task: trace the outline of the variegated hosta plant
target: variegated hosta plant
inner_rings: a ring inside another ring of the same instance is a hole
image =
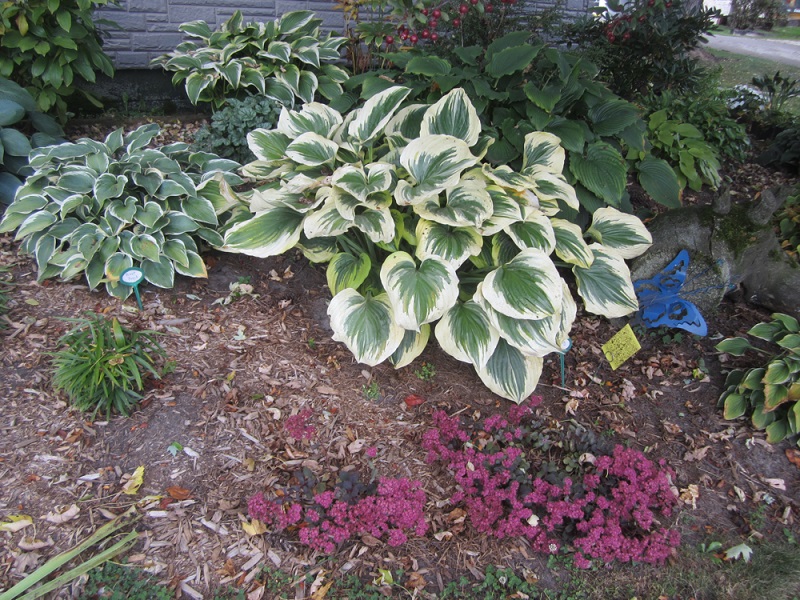
[[[250,148],[259,159],[243,168],[246,174],[269,181],[248,198],[253,216],[228,228],[223,249],[263,257],[282,253],[297,245],[311,261],[328,262],[327,280],[334,297],[329,308],[335,340],[344,342],[359,361],[371,365],[387,360],[401,368],[420,354],[433,333],[442,348],[457,359],[473,364],[482,381],[495,393],[519,403],[536,387],[545,354],[562,351],[576,314],[576,304],[556,265],[571,267],[588,311],[615,318],[636,310],[637,303],[625,260],[643,252],[652,240],[640,220],[609,207],[597,211],[586,234],[594,240],[589,244],[578,226],[557,217],[561,205],[577,207],[578,200],[562,174],[566,154],[555,135],[535,131],[526,137],[521,172],[482,162],[491,140],[483,136],[475,109],[462,89],[453,90],[435,104],[401,107],[410,90],[395,86],[373,96],[363,107],[345,116],[321,104],[307,104],[299,111],[283,110],[276,129],[250,132]]]
[[[277,21],[244,23],[242,13],[237,11],[214,32],[204,20],[181,24],[180,30],[194,39],[178,45],[174,52],[157,57],[153,62],[174,73],[173,84],[184,82],[187,95],[192,103],[211,102],[214,109],[220,108],[229,97],[241,96],[241,92],[264,95],[286,106],[293,106],[296,98],[304,102],[311,102],[317,92],[328,100],[343,94],[341,84],[349,78],[348,72],[333,64],[340,59],[339,49],[346,41],[344,37],[322,36],[320,29],[322,20],[315,17],[313,11],[295,11],[284,13]]]
[[[111,295],[125,299],[132,289],[119,283],[119,277],[125,269],[135,266],[141,268],[147,281],[161,288],[172,288],[175,273],[193,277],[206,277],[206,268],[198,253],[198,242],[221,246],[223,240],[218,232],[219,216],[235,207],[238,201],[229,188],[242,182],[233,171],[239,164],[208,153],[188,152],[188,144],[178,143],[157,149],[146,147],[159,132],[158,125],[149,123],[125,135],[121,129],[114,131],[102,142],[89,139],[36,149],[31,155],[30,164],[34,171],[19,190],[0,223],[0,232],[17,231],[16,239],[23,240],[22,250],[36,257],[39,281],[54,277],[69,280],[83,273],[92,290],[103,282]]]

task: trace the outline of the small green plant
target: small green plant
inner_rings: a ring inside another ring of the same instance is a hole
[[[36,100],[39,110],[47,112],[55,107],[62,120],[66,120],[66,97],[77,90],[98,107],[103,106],[95,97],[75,84],[81,80],[92,83],[96,81],[96,71],[111,77],[115,74],[112,62],[102,49],[102,41],[96,24],[114,25],[107,21],[93,21],[94,8],[117,4],[116,0],[26,0],[0,3],[0,76],[9,78],[28,89]]]
[[[786,102],[792,98],[800,96],[800,80],[789,77],[783,77],[778,70],[772,77],[765,75],[757,76],[752,79],[752,85],[762,93],[765,100],[765,109],[770,113],[783,113]]]
[[[414,373],[416,377],[423,381],[428,382],[432,381],[436,375],[436,371],[435,367],[432,363],[426,362],[422,362],[420,369],[415,370]]]
[[[171,600],[176,596],[169,588],[158,584],[156,578],[150,576],[140,568],[110,562],[106,562],[103,567],[89,572],[89,578],[79,599],[80,600],[91,600],[97,598],[102,598],[112,600]]]
[[[122,326],[116,318],[110,320],[100,315],[90,314],[88,318],[67,319],[76,326],[60,338],[58,344],[60,349],[53,354],[53,389],[64,393],[75,407],[82,411],[91,411],[93,417],[100,411],[108,417],[113,410],[127,417],[141,398],[147,376],[159,379],[165,371],[165,367],[159,364],[166,358],[166,352],[156,340],[157,333],[149,330],[136,331]]]
[[[758,323],[748,331],[749,335],[777,346],[778,350],[762,350],[751,345],[747,339],[740,337],[725,339],[716,346],[717,350],[739,357],[752,350],[769,358],[765,366],[733,370],[728,374],[720,401],[726,419],[736,419],[750,412],[752,425],[759,430],[766,430],[768,442],[775,443],[800,432],[800,356],[800,325],[795,317],[780,313],[773,313],[771,322]]]
[[[122,128],[114,131],[102,142],[88,139],[37,149],[32,153],[30,166],[34,171],[19,190],[0,223],[0,232],[16,231],[16,240],[23,240],[22,250],[34,256],[38,265],[38,281],[58,277],[65,281],[84,274],[91,290],[104,282],[108,294],[124,299],[131,293],[131,288],[118,283],[122,272],[133,266],[141,268],[148,283],[163,288],[172,288],[176,273],[192,277],[207,277],[206,267],[199,254],[198,243],[220,246],[223,239],[216,229],[239,203],[230,190],[230,185],[241,183],[241,178],[231,172],[239,164],[209,153],[190,153],[187,144],[177,143],[158,149],[146,147],[159,132],[158,125],[148,123],[123,136]]]
[[[377,381],[373,379],[369,384],[362,386],[362,391],[366,399],[372,401],[377,401],[380,397],[380,389]]]
[[[329,100],[341,95],[342,91],[340,84],[348,79],[348,73],[333,63],[339,60],[339,48],[346,42],[345,38],[331,36],[323,37],[320,30],[322,20],[315,17],[313,11],[294,11],[285,13],[276,21],[244,23],[242,13],[237,11],[215,31],[204,21],[195,21],[182,24],[179,30],[197,40],[183,42],[172,52],[157,58],[152,62],[174,73],[172,80],[175,85],[183,82],[190,101],[194,104],[209,102],[215,110],[221,108],[228,98],[258,93],[289,107],[294,106],[296,98],[303,102],[311,102],[317,92]]]
[[[258,128],[273,128],[277,123],[282,106],[274,100],[263,96],[249,96],[242,100],[228,99],[222,108],[214,113],[210,124],[203,125],[195,134],[194,145],[197,150],[209,152],[231,159],[243,164],[255,160],[255,156],[249,150],[246,137],[249,132]]]
[[[777,134],[772,142],[762,154],[758,157],[757,162],[763,165],[784,169],[790,172],[796,173],[800,175],[800,126],[794,126],[786,129]]]
[[[775,215],[773,223],[778,233],[778,238],[782,247],[786,253],[796,260],[800,259],[800,187],[797,187],[797,193],[787,199],[783,206]],[[800,136],[800,130],[798,130],[798,136]]]

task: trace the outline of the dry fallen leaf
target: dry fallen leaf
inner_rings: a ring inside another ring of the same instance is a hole
[[[45,541],[38,539],[30,537],[26,537],[19,541],[18,545],[20,549],[27,551],[31,551],[49,547],[54,545],[54,540],[51,538]]]
[[[177,486],[172,486],[166,489],[166,491],[169,495],[172,498],[179,501],[185,500],[191,497],[191,491],[181,487]]]
[[[420,590],[426,587],[427,583],[424,577],[420,573],[416,572],[412,572],[408,574],[408,578],[405,583],[405,587]]]
[[[79,514],[80,510],[76,504],[72,504],[71,506],[63,508],[63,510],[59,509],[48,513],[45,517],[46,521],[56,524],[61,524],[69,521],[75,518]]]
[[[694,510],[697,508],[696,502],[699,497],[699,486],[696,484],[691,484],[686,488],[682,489],[679,497],[682,502],[686,504],[690,504]]]
[[[683,460],[688,461],[686,462],[698,461],[698,462],[703,460],[710,449],[710,446],[705,446],[695,450],[685,453]]]
[[[0,531],[6,531],[14,533],[23,529],[33,524],[33,518],[27,515],[12,515],[0,524]]]
[[[144,470],[144,466],[139,466],[129,478],[122,488],[122,492],[127,495],[135,495],[138,491],[143,482]]]
[[[797,467],[800,468],[800,450],[793,448],[789,448],[785,450],[785,454],[788,460]]]
[[[763,478],[762,480],[771,487],[782,491],[786,491],[786,487],[784,479],[778,478]]]
[[[366,444],[366,440],[362,439],[356,439],[348,445],[348,451],[353,454],[360,452]]]
[[[680,434],[682,431],[679,426],[668,421],[664,421],[663,424],[664,429],[669,433],[675,435]]]
[[[266,533],[267,529],[265,524],[257,519],[253,519],[252,521],[248,522],[243,522],[242,525],[243,530],[249,535],[252,536],[260,535]]]
[[[408,394],[404,399],[405,403],[408,408],[412,408],[423,404],[425,400],[421,396],[414,394]]]
[[[453,537],[453,533],[449,531],[439,531],[441,532],[434,533],[434,538],[439,541],[445,541],[449,540]]]

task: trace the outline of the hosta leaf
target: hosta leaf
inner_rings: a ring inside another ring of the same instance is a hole
[[[740,390],[763,390],[763,379],[767,369],[761,368],[754,368],[747,371],[745,375],[739,384]]]
[[[639,112],[635,105],[622,99],[608,99],[595,104],[588,110],[588,116],[593,124],[593,130],[595,134],[602,137],[611,136],[619,133],[631,125],[640,118]]]
[[[394,166],[386,163],[373,163],[362,169],[351,165],[345,165],[337,169],[334,173],[331,180],[332,184],[341,188],[361,201],[365,201],[370,194],[387,190],[392,186]]]
[[[344,252],[340,252],[333,257],[327,267],[326,274],[328,286],[334,296],[344,289],[351,288],[357,289],[366,279],[369,275],[372,263],[368,254],[362,253],[357,256]]]
[[[120,252],[116,252],[107,259],[105,263],[105,276],[112,282],[117,282],[120,276],[124,270],[133,266],[133,259],[128,255]]]
[[[488,75],[497,79],[510,74],[526,69],[537,55],[543,46],[539,45],[535,46],[527,44],[505,48],[491,54],[491,58],[486,66],[485,70]]]
[[[542,373],[543,359],[536,357],[526,357],[518,350],[501,338],[492,354],[484,367],[476,365],[476,371],[483,382],[491,391],[518,404],[524,401],[534,390]]]
[[[463,171],[477,163],[477,159],[473,156],[465,142],[451,136],[435,135],[415,139],[402,150],[399,161],[411,178],[411,186],[404,180],[400,181],[395,191],[395,197],[400,204],[414,204],[421,198],[429,197],[457,184]]]
[[[180,274],[186,276],[200,278],[207,278],[207,269],[201,257],[195,252],[187,249],[188,265],[184,265],[176,261],[173,264],[175,271]]]
[[[247,81],[260,90],[263,86],[263,95],[285,106],[293,106],[295,98],[293,89],[288,85],[286,81],[275,77],[270,77],[264,78],[263,74],[253,75],[247,69],[243,74],[243,81]]]
[[[292,140],[297,138],[305,133],[313,133],[329,139],[334,131],[343,121],[342,115],[326,105],[319,103],[311,102],[303,105],[301,111],[282,109],[275,132]],[[273,160],[268,157],[263,160]]]
[[[479,230],[485,236],[491,236],[504,229],[510,224],[524,219],[520,199],[508,193],[508,191],[495,186],[488,186],[487,189],[492,201],[492,214],[483,224]]]
[[[338,293],[331,301],[328,310],[334,340],[343,342],[353,354],[357,361],[372,366],[379,364],[392,355],[402,342],[406,331],[395,322],[392,307],[386,294],[365,297],[351,287]]]
[[[267,212],[261,213],[246,221],[237,224],[225,233],[223,250],[242,253],[261,258],[278,255],[292,248],[299,240],[303,227],[303,220],[305,215],[287,207],[278,207]]]
[[[730,393],[725,397],[723,414],[724,418],[730,420],[738,418],[744,415],[748,407],[748,403],[744,396],[740,394]]]
[[[552,261],[546,253],[536,249],[524,249],[513,260],[489,273],[483,283],[483,296],[491,307],[500,312],[511,317],[521,319],[540,319],[554,314],[559,310],[562,299],[562,290],[561,279]]]
[[[176,211],[168,211],[165,216],[167,217],[167,223],[161,229],[162,233],[177,235],[183,233],[195,232],[200,228],[199,224],[182,212]]]
[[[155,286],[167,289],[174,287],[174,267],[172,261],[165,256],[161,256],[158,261],[147,259],[142,260],[141,265],[146,280]]]
[[[367,209],[356,215],[353,221],[353,225],[365,233],[373,243],[389,243],[394,239],[396,231],[395,228],[395,222],[388,207],[383,207],[378,209]]]
[[[420,332],[410,330],[406,330],[402,341],[395,352],[388,359],[396,369],[398,369],[408,365],[422,353],[428,343],[430,335],[430,325],[425,324],[420,327]]]
[[[680,184],[674,171],[666,161],[650,156],[648,156],[636,164],[639,183],[650,196],[658,203],[668,208],[677,208],[681,207],[680,196]]]
[[[784,419],[775,421],[766,427],[766,439],[768,443],[778,443],[785,439],[789,433],[788,422]]]
[[[596,142],[588,145],[585,154],[572,153],[570,157],[570,170],[578,181],[609,204],[619,206],[627,181],[627,166],[624,159],[614,147],[604,142]]]
[[[357,113],[355,117],[348,126],[348,133],[356,144],[367,145],[381,132],[410,92],[409,88],[394,86],[371,97]]]
[[[384,132],[387,137],[398,136],[407,141],[415,139],[420,136],[421,124],[424,114],[428,108],[428,104],[415,104],[399,109],[386,126]]]
[[[152,236],[145,234],[135,235],[131,240],[131,246],[135,254],[146,258],[155,262],[160,262],[160,248],[158,242]]]
[[[443,97],[425,112],[421,125],[421,136],[436,135],[436,134],[449,135],[465,141],[468,146],[473,146],[477,143],[481,130],[481,124],[475,109],[464,90],[459,88],[452,91]]]
[[[426,259],[419,264],[406,252],[395,252],[385,259],[381,269],[381,281],[392,305],[397,322],[402,328],[418,331],[420,326],[440,318],[444,312],[454,304],[458,296],[458,277],[452,267],[436,259]]]
[[[796,318],[792,316],[781,313],[773,313],[771,316],[775,321],[779,321],[788,331],[795,333],[800,332],[800,324]]]
[[[526,176],[516,172],[506,165],[502,165],[494,168],[485,163],[482,167],[482,171],[485,176],[494,183],[505,188],[510,188],[518,192],[530,189],[533,184],[531,179]]]
[[[615,251],[625,259],[632,259],[644,253],[652,243],[652,236],[640,219],[633,215],[623,213],[612,207],[604,207],[594,212],[592,224],[586,233],[604,246]]]
[[[533,183],[533,188],[535,195],[539,200],[539,207],[545,214],[552,215],[556,214],[560,211],[560,207],[557,201],[561,200],[569,207],[577,211],[580,204],[575,190],[566,180],[563,175],[548,172],[540,167],[534,167],[531,171],[529,176]]]
[[[29,214],[20,224],[17,230],[17,235],[13,238],[18,241],[25,237],[48,228],[57,220],[55,216],[45,210],[41,210]]]
[[[160,205],[155,202],[145,202],[144,205],[137,206],[134,218],[137,222],[148,228],[153,228],[158,220],[165,215]]]
[[[533,211],[526,217],[525,221],[511,224],[507,227],[505,231],[520,249],[532,248],[540,250],[548,255],[552,253],[556,244],[555,233],[549,218],[539,211]]]
[[[319,237],[333,237],[341,235],[354,225],[353,221],[345,218],[339,211],[336,206],[335,197],[331,196],[325,202],[322,207],[315,211],[310,213],[303,224],[303,232],[307,238],[312,239]]]
[[[336,143],[317,134],[312,132],[308,132],[301,135],[289,144],[286,149],[286,156],[298,163],[309,166],[318,166],[332,162],[335,157],[339,147]]]
[[[247,134],[248,147],[259,160],[267,162],[271,164],[285,160],[286,149],[292,139],[286,135],[275,130],[256,129]]]
[[[562,173],[565,161],[565,150],[560,144],[560,139],[551,133],[541,132],[531,132],[525,136],[523,153],[522,174],[528,174],[537,166],[542,166],[547,172],[558,174]]]
[[[313,263],[328,263],[337,254],[338,250],[337,242],[335,237],[320,237],[312,239],[307,238],[305,235],[301,235],[301,239],[297,246],[302,252],[306,259]]]
[[[447,264],[456,269],[460,266],[471,256],[479,253],[484,239],[474,228],[466,227],[456,228],[426,220],[421,218],[416,226],[417,246],[415,254],[418,259],[435,258]]]
[[[763,383],[768,384],[779,384],[786,383],[790,378],[792,374],[788,365],[782,360],[774,360],[768,365],[763,378]]]
[[[416,205],[414,209],[417,214],[424,219],[455,227],[479,227],[492,214],[493,204],[484,182],[480,180],[470,179],[462,179],[458,184],[447,189],[445,202],[441,204],[436,197]]]
[[[181,202],[181,208],[186,215],[196,221],[217,226],[217,221],[216,212],[212,203],[204,197],[200,196],[184,198]]]
[[[580,227],[576,224],[566,220],[560,219],[551,219],[550,222],[553,228],[556,241],[555,250],[556,255],[565,262],[585,268],[589,268],[594,260],[594,255],[583,238],[583,234]]]
[[[95,184],[95,177],[85,172],[75,171],[73,172],[65,172],[58,180],[58,187],[71,192],[79,194],[85,194],[91,191]],[[112,179],[114,177],[109,175]]]
[[[104,173],[97,178],[94,187],[94,196],[98,201],[103,202],[108,199],[120,197],[122,194],[128,181],[127,177],[123,175],[116,176],[110,173]]]
[[[446,60],[436,56],[429,55],[425,56],[415,56],[409,61],[405,68],[405,72],[410,74],[421,75],[427,77],[434,77],[448,75],[452,69],[452,65]]]
[[[436,326],[435,333],[438,342],[443,350],[458,360],[480,366],[484,366],[496,348],[499,338],[497,330],[492,327],[489,317],[483,308],[473,300],[465,302],[458,302],[446,311]]]
[[[298,10],[284,13],[279,19],[277,25],[277,32],[284,35],[296,32],[300,30],[310,23],[315,17],[315,12],[308,10]]]
[[[755,405],[751,417],[751,421],[754,427],[758,430],[763,430],[773,422],[775,421],[776,417],[775,412],[765,412],[763,402]]]
[[[578,294],[583,298],[587,311],[610,318],[622,317],[638,310],[638,304],[631,280],[629,270],[623,259],[617,254],[604,248],[597,244],[593,244],[589,246],[594,255],[594,259],[589,269],[575,265],[572,269],[577,281]]]
[[[189,258],[185,244],[180,240],[176,239],[166,240],[162,248],[163,253],[175,263],[176,267],[179,265],[187,269],[189,265]]]
[[[717,344],[715,348],[720,352],[724,352],[736,356],[741,356],[748,350],[753,348],[745,338],[739,337],[732,338],[728,338]]]

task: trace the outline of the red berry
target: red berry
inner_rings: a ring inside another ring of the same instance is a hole
[[[672,6],[672,2],[666,2],[665,7],[667,8],[671,8]]]
[[[517,0],[507,0],[509,5],[513,5],[517,3]]]
[[[631,36],[629,32],[625,32],[623,36],[623,40],[625,41],[629,40]]]
[[[494,12],[493,11],[493,5],[491,4],[486,4],[485,7],[485,12],[490,13]]]
[[[647,16],[643,15],[639,17],[638,21],[641,23],[647,22],[646,21],[646,17]]]
[[[421,33],[421,37],[424,39],[426,39],[430,37],[430,33],[428,29],[424,29]]]
[[[614,43],[615,39],[616,39],[614,35],[613,34],[609,34],[607,37],[608,41],[612,43]]]
[[[467,14],[469,10],[469,7],[465,4],[461,4],[459,8],[459,13],[463,15]]]
[[[452,22],[453,26],[455,27],[459,27],[461,23],[460,19],[456,18],[454,18]]]
[[[390,35],[386,35],[388,36],[385,36],[384,40],[387,45],[392,45],[394,42],[394,37]]]
[[[479,2],[479,0],[470,0],[470,3],[473,5],[477,5]]]
[[[404,32],[400,34],[400,39],[404,41],[405,42],[408,38],[408,33],[409,32],[405,31]]]
[[[648,5],[649,7],[653,7],[655,4],[655,0],[648,0]]]
[[[430,39],[434,42],[436,42],[438,40],[439,36],[435,31],[433,34],[432,32]]]
[[[430,28],[436,28],[438,24],[438,20],[434,18],[430,18],[432,19],[429,19],[428,24]]]
[[[416,34],[412,34],[410,37],[410,41],[412,44],[416,44],[418,41],[418,37]]]
[[[441,17],[441,13],[442,14],[440,9],[434,9],[433,13],[432,13],[434,18],[438,19]]]
[[[424,16],[428,16],[429,12],[429,11],[426,7],[425,9],[421,9],[423,10],[421,11]]]

